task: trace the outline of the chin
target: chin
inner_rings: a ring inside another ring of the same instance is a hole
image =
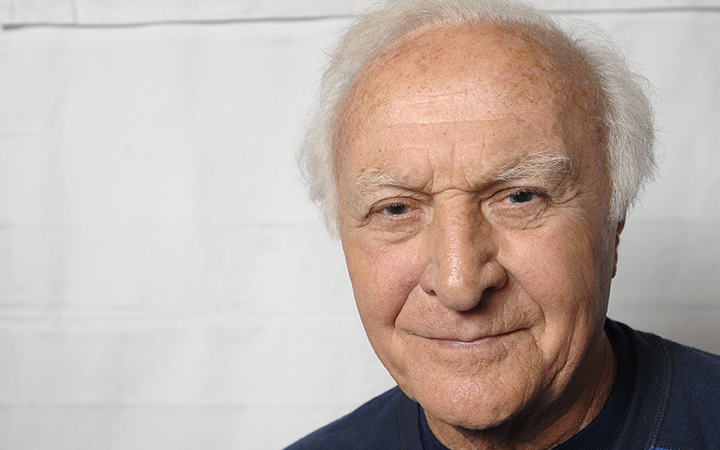
[[[491,375],[479,377],[477,375],[473,377],[461,377],[453,379],[433,380],[423,380],[414,387],[412,382],[403,388],[408,396],[418,402],[430,416],[446,424],[469,430],[487,430],[501,425],[523,414],[535,400],[538,386],[532,388],[521,383],[499,379]],[[438,390],[432,387],[439,386]]]

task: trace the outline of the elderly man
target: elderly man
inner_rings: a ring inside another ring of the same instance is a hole
[[[720,448],[720,359],[605,319],[625,213],[654,170],[652,116],[638,79],[613,51],[566,36],[549,18],[530,8],[496,1],[470,0],[413,0],[394,2],[358,21],[339,45],[326,76],[321,107],[303,150],[314,198],[325,206],[328,222],[341,238],[360,316],[372,346],[399,386],[376,398],[349,415],[294,444],[290,449],[698,449]]]

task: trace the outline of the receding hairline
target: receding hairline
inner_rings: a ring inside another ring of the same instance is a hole
[[[541,58],[547,56],[556,76],[565,77],[567,82],[589,81],[594,82],[592,71],[582,54],[566,36],[554,30],[549,30],[538,24],[488,19],[467,18],[460,20],[442,20],[430,23],[411,30],[391,41],[381,48],[360,68],[347,92],[345,103],[349,100],[355,90],[370,76],[375,76],[384,71],[384,67],[396,60],[407,61],[409,56],[426,54],[427,48],[417,42],[424,39],[436,37],[449,38],[460,36],[482,36],[486,39],[493,39],[507,49],[524,47],[528,50],[525,54]],[[572,72],[572,76],[566,72]]]
[[[607,159],[612,191],[610,216],[616,221],[621,220],[653,179],[656,173],[654,141],[654,125],[651,96],[654,91],[646,77],[628,63],[625,53],[608,34],[590,22],[576,21],[563,25],[536,7],[511,0],[389,0],[361,17],[346,31],[331,53],[314,106],[309,115],[304,137],[297,156],[298,167],[307,184],[310,198],[321,207],[330,233],[337,238],[338,230],[338,193],[334,170],[335,153],[333,141],[342,106],[359,74],[371,60],[391,43],[415,30],[450,22],[490,22],[524,26],[525,30],[536,29],[557,37],[557,41],[570,50],[567,54],[581,57],[568,62],[571,68],[582,64],[592,80],[600,119],[597,129]]]
[[[588,96],[589,73],[584,73],[585,82],[577,82],[568,74],[569,69],[576,72],[585,68],[576,69],[573,61],[561,57],[571,51],[575,58],[580,58],[573,48],[558,50],[561,45],[555,38],[551,47],[532,34],[543,34],[550,40],[550,32],[534,24],[508,23],[479,20],[472,20],[464,22],[437,22],[411,31],[386,45],[360,70],[336,120],[332,154],[336,187],[341,184],[341,172],[346,151],[346,145],[353,132],[349,124],[357,120],[354,116],[360,115],[357,103],[368,109],[367,97],[373,99],[373,92],[366,93],[363,99],[356,98],[358,92],[366,90],[366,84],[372,87],[375,80],[369,79],[378,72],[392,75],[392,60],[408,59],[416,52],[422,53],[423,48],[418,49],[417,40],[429,33],[439,34],[440,38],[458,29],[471,33],[479,31],[503,46],[516,35],[525,38],[520,44],[528,48],[530,65],[538,65],[543,58],[550,57],[549,78],[552,82],[547,89],[547,95],[563,98],[562,102],[575,110],[569,121],[572,125],[564,131],[568,137],[582,135],[596,144],[591,148],[587,148],[586,152],[597,152],[594,157],[599,158],[608,174],[609,155],[603,146],[603,138],[593,136],[602,124],[596,102],[588,99],[578,102],[573,96]],[[497,173],[491,183],[546,175],[549,167],[570,175],[570,160],[559,153],[547,150],[536,155],[530,154],[509,163]],[[384,186],[409,187],[388,172],[377,169],[367,169],[365,173],[352,173],[348,179],[357,193]],[[592,114],[579,105],[593,102]],[[596,126],[582,126],[588,118]],[[567,72],[560,70],[565,65],[570,66]],[[435,44],[440,48],[444,45],[442,40]],[[402,52],[403,48],[408,49],[410,54]],[[569,84],[574,88],[562,89]],[[398,167],[393,173],[401,173]],[[391,66],[385,66],[390,60]],[[570,142],[576,141],[571,137]]]
[[[574,67],[582,59],[574,46],[567,40],[567,36],[554,30],[548,29],[539,24],[489,18],[463,18],[439,20],[414,28],[392,40],[378,50],[362,67],[358,73],[356,79],[368,68],[378,63],[382,64],[393,58],[404,57],[406,53],[411,53],[417,51],[422,52],[423,48],[417,45],[417,41],[425,38],[429,35],[444,35],[450,37],[461,34],[457,32],[468,31],[467,35],[481,35],[491,38],[496,37],[505,41],[507,37],[517,37],[516,44],[526,44],[528,48],[539,49],[544,53],[554,56],[560,61],[564,61],[563,56],[570,56]]]
[[[537,66],[543,66],[541,60],[549,63],[550,67],[544,67],[545,73],[553,82],[551,90],[552,94],[563,98],[567,105],[575,108],[579,114],[589,114],[594,122],[600,126],[602,121],[602,91],[581,53],[564,36],[537,24],[483,19],[469,19],[465,20],[450,20],[434,22],[412,30],[385,45],[371,58],[360,69],[348,90],[333,124],[332,152],[333,166],[338,171],[338,158],[346,132],[346,126],[358,112],[357,105],[361,103],[366,110],[369,105],[366,97],[374,95],[365,88],[378,82],[375,78],[393,76],[397,74],[391,69],[398,64],[413,64],[412,55],[422,55],[427,49],[418,44],[416,40],[426,38],[428,34],[457,35],[459,30],[469,35],[478,34],[486,35],[509,48],[513,48],[513,43],[509,43],[513,36],[523,39],[522,44],[527,47],[527,59]],[[572,99],[579,94],[582,99]],[[441,47],[445,44],[435,44]],[[365,98],[358,98],[362,94]],[[484,69],[478,68],[476,72]]]

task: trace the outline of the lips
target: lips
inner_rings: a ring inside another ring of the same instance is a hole
[[[427,333],[428,334],[421,333],[409,332],[409,334],[433,341],[460,344],[458,345],[480,343],[502,338],[520,330],[513,330],[511,331],[505,331],[479,334],[473,335],[455,334],[447,333],[449,334]]]

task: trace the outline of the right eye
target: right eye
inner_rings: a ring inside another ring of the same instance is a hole
[[[408,205],[400,203],[396,203],[385,206],[382,210],[384,213],[390,216],[396,216],[403,215],[409,213],[411,209]]]

